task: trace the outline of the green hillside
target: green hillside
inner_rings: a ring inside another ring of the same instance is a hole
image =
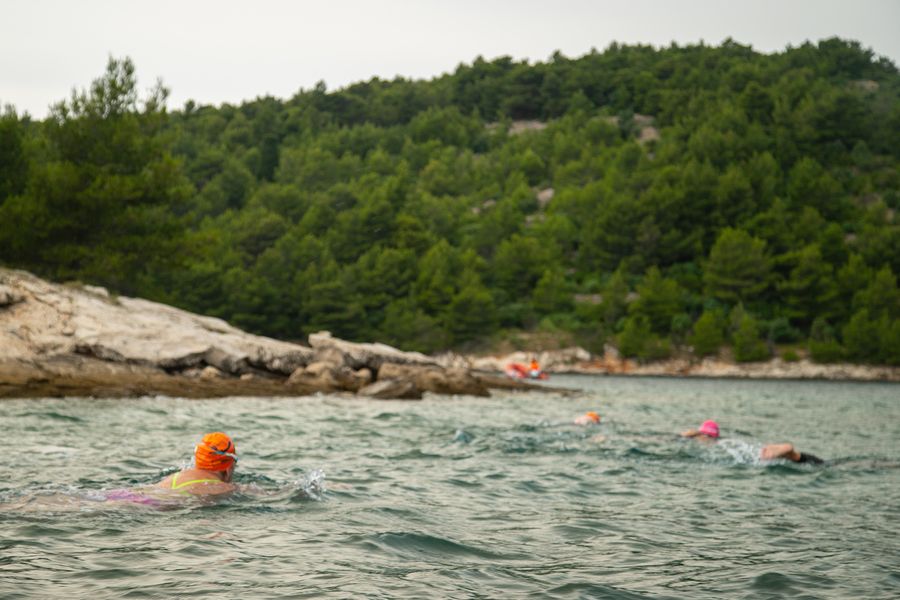
[[[324,82],[287,100],[263,98],[237,106],[196,106],[167,112],[163,87],[141,96],[131,60],[111,60],[105,73],[86,90],[75,92],[40,123],[7,108],[0,121],[0,262],[59,280],[80,280],[221,317],[254,332],[292,340],[324,328],[345,339],[382,341],[418,351],[481,347],[518,331],[536,331],[576,341],[594,350],[613,342],[626,355],[652,360],[691,348],[699,357],[729,345],[738,361],[809,351],[815,360],[900,364],[900,221],[900,76],[895,65],[853,42],[831,39],[763,55],[737,43],[663,48],[617,45],[573,59],[557,54],[544,64],[478,59],[432,81],[372,80],[329,92]]]

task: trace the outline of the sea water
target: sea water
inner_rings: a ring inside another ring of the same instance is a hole
[[[577,394],[500,392],[489,398],[429,396],[422,402],[383,401],[334,396],[192,400],[178,398],[13,400],[0,402],[0,598],[317,598],[324,597],[423,598],[897,598],[900,594],[900,386],[880,384],[578,377],[554,377],[549,384],[581,389]],[[107,491],[147,487],[186,464],[201,433],[216,430],[231,434],[238,448],[237,495],[217,502],[187,499],[162,506],[104,500]],[[759,461],[762,444],[785,441],[827,460],[824,466]],[[707,419],[719,421],[723,439],[713,444],[678,438],[677,433]],[[572,419],[590,409],[602,415],[600,426],[574,427]]]

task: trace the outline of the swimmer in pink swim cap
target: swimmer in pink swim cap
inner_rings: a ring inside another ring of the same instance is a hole
[[[718,424],[712,420],[707,420],[702,423],[698,429],[690,429],[681,433],[683,437],[695,438],[707,441],[714,441],[718,439],[720,435]]]

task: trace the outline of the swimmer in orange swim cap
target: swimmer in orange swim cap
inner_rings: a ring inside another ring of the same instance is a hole
[[[579,425],[589,425],[600,424],[601,418],[597,412],[590,411],[582,415],[578,416],[574,421],[574,424]]]
[[[194,465],[170,476],[161,481],[158,486],[164,488],[195,495],[219,495],[231,493],[235,490],[235,485],[231,483],[235,465],[237,461],[236,448],[232,440],[226,434],[219,432],[206,434],[195,448],[194,455]]]

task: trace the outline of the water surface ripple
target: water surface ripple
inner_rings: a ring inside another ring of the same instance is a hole
[[[900,592],[897,524],[900,520],[900,386],[879,384],[558,377],[552,383],[582,388],[573,398],[544,392],[479,398],[429,397],[418,403],[332,397],[189,400],[176,398],[11,400],[0,403],[0,451],[0,598],[340,597],[423,598],[897,598]],[[241,457],[236,478],[243,491],[221,503],[180,502],[159,507],[103,501],[103,491],[151,484],[185,464],[200,432],[223,429],[234,437]],[[761,463],[755,458],[762,443],[787,441],[829,460],[825,466]],[[711,445],[677,438],[678,431],[715,418],[722,427],[723,441]],[[603,415],[602,425],[588,428],[570,425],[572,417],[592,409]]]

